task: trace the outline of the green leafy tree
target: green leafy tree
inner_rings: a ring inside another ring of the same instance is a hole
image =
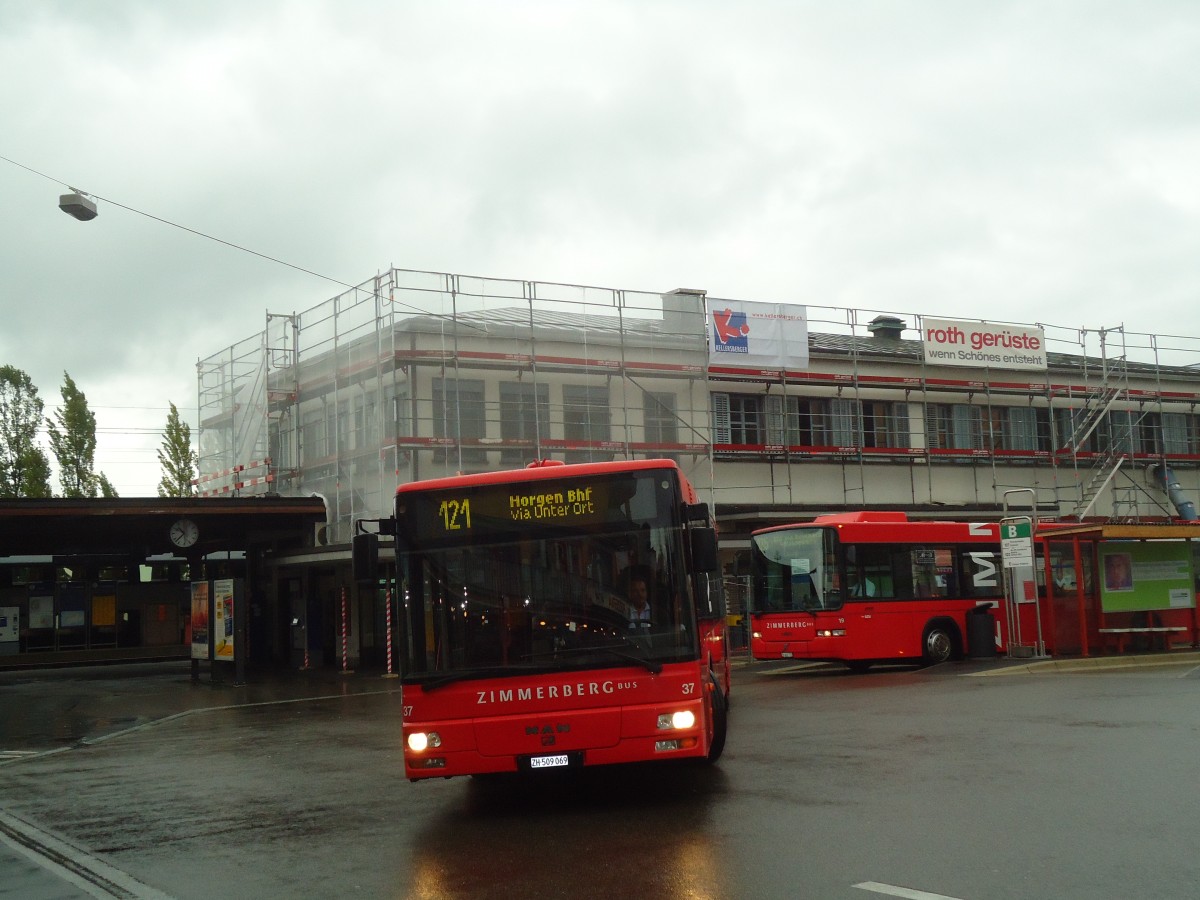
[[[194,490],[192,480],[195,476],[197,460],[197,453],[192,449],[190,426],[180,418],[176,405],[171,402],[162,445],[158,452],[158,457],[162,470],[162,477],[158,486],[158,496],[163,497],[184,497],[193,496]]]
[[[39,445],[31,448],[24,466],[24,491],[23,496],[30,498],[51,498],[53,495],[50,483],[51,475],[51,469],[48,456]]]
[[[106,499],[113,499],[118,498],[118,494],[115,488],[104,473],[98,473],[96,483],[100,496]]]
[[[49,482],[49,462],[44,451],[36,442],[37,432],[41,424],[44,405],[28,374],[10,365],[0,366],[0,498],[39,497],[51,497]]]
[[[102,490],[105,497],[113,498],[117,496],[107,477],[94,471],[94,461],[96,445],[96,420],[87,403],[86,396],[78,388],[68,373],[64,372],[64,383],[61,390],[63,403],[52,419],[47,419],[51,447],[58,464],[60,483],[65,498],[94,498]]]

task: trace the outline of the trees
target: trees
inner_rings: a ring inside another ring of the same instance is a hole
[[[41,425],[44,405],[28,374],[10,365],[0,366],[0,498],[37,497],[49,497],[51,493],[49,482],[50,469],[47,454],[36,444],[36,435]]]
[[[47,419],[51,447],[58,464],[60,484],[65,498],[95,498],[100,491],[105,497],[114,498],[118,495],[105,475],[94,471],[94,460],[96,445],[96,420],[87,403],[86,396],[78,388],[68,373],[64,372],[64,383],[61,390],[63,404],[52,419]]]
[[[163,497],[187,497],[195,494],[191,481],[195,475],[197,455],[192,449],[189,425],[181,420],[176,405],[171,403],[162,445],[158,452],[158,456],[163,474],[158,486],[158,496]]]

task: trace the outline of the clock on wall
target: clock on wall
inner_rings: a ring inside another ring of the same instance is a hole
[[[170,527],[169,534],[172,543],[178,548],[188,548],[195,544],[199,536],[199,529],[195,522],[186,518],[181,518]]]

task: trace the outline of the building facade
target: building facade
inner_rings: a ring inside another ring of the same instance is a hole
[[[996,519],[1006,508],[1035,509],[1044,517],[1131,521],[1193,516],[1200,485],[1200,340],[1129,331],[1124,327],[1010,326],[987,322],[999,347],[1038,342],[1037,353],[957,354],[934,349],[930,335],[959,333],[958,325],[912,313],[813,306],[777,306],[801,326],[781,333],[779,363],[712,354],[714,311],[734,314],[746,304],[687,289],[656,293],[390,269],[370,281],[301,313],[267,314],[263,330],[198,362],[200,489],[202,495],[273,493],[323,496],[330,514],[316,544],[346,545],[358,519],[387,517],[396,485],[412,480],[521,465],[535,458],[578,460],[672,456],[713,507],[731,565],[752,529],[845,509],[891,508],[926,517]],[[966,332],[988,320],[962,319]]]

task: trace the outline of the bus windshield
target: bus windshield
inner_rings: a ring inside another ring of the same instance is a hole
[[[836,535],[832,529],[814,527],[783,530],[756,535],[753,543],[754,613],[809,611],[837,608],[841,605],[836,557]]]
[[[561,480],[517,481],[402,493],[397,498],[398,567],[408,626],[401,667],[407,681],[432,687],[458,680],[561,670],[637,665],[656,672],[663,663],[697,658],[696,615],[689,598],[682,542],[680,491],[673,471],[662,470]]]

